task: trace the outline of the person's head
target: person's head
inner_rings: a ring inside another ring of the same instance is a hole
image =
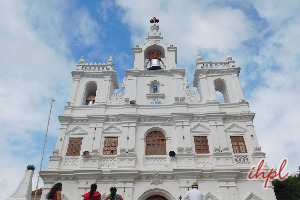
[[[62,190],[62,183],[56,183],[50,190],[48,194],[46,195],[46,199],[50,199],[54,198],[55,194],[58,190]]]
[[[95,191],[97,190],[97,185],[96,184],[92,184],[91,187],[90,194],[90,198],[91,200],[93,196]]]
[[[196,182],[195,181],[192,185],[192,189],[194,189],[194,188],[198,189],[198,183]]]
[[[112,199],[114,197],[115,197],[117,190],[115,187],[111,187],[110,190]]]

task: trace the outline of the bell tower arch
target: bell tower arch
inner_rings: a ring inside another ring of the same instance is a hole
[[[173,45],[166,43],[161,35],[158,24],[154,23],[150,28],[150,31],[146,40],[143,44],[138,45],[133,49],[134,63],[134,69],[140,70],[144,70],[151,69],[149,70],[158,69],[175,69],[177,62],[177,48]]]

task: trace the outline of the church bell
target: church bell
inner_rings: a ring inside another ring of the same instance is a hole
[[[154,51],[149,53],[150,66],[149,70],[154,70],[161,69],[160,63],[161,59],[161,52],[159,51]]]
[[[160,60],[158,59],[152,59],[150,62],[150,66],[149,70],[154,70],[161,69],[160,64]]]

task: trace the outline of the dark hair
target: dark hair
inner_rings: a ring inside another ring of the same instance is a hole
[[[114,198],[116,194],[117,190],[115,187],[111,187],[110,190],[111,194],[111,198]]]
[[[63,183],[56,183],[50,190],[48,194],[46,195],[46,199],[50,199],[49,200],[53,198],[54,198],[55,195],[58,190],[61,190],[62,184]]]
[[[90,194],[90,198],[91,200],[93,196],[95,191],[96,191],[97,187],[97,185],[96,184],[92,184],[91,187]]]

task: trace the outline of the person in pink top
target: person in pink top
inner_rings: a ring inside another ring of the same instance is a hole
[[[56,183],[50,190],[48,194],[46,195],[46,199],[49,200],[61,200],[61,199],[62,183]]]
[[[81,196],[85,199],[83,200],[101,200],[101,194],[97,191],[95,190],[97,190],[97,186],[96,184],[92,184],[91,187],[91,188],[90,192],[87,193]]]

